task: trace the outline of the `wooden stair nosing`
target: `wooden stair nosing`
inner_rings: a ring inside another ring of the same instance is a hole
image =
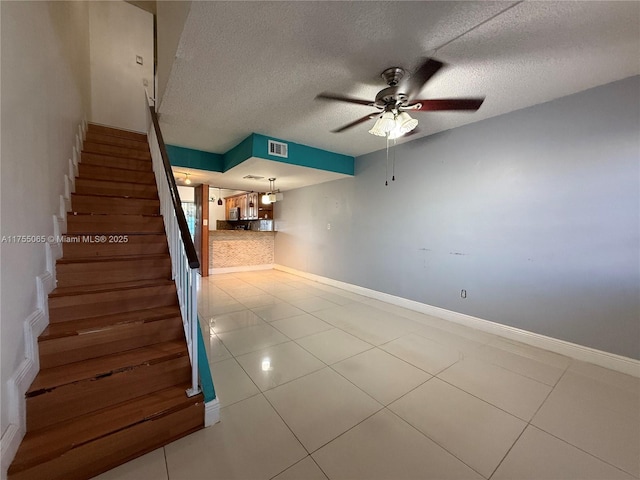
[[[182,316],[178,305],[172,305],[110,315],[100,316],[49,324],[38,338],[38,343],[45,343],[48,341],[66,337],[79,335],[111,327],[132,323],[148,323]]]
[[[187,352],[183,355],[176,355],[154,363],[148,363],[96,378],[65,384],[44,393],[26,398],[27,414],[27,430],[34,430],[68,420],[76,416],[94,411],[144,395],[153,391],[161,390],[176,384],[189,381],[191,373],[191,366]]]
[[[77,178],[96,180],[102,180],[123,183],[131,183],[147,185],[156,185],[155,176],[153,171],[139,171],[122,168],[79,163],[79,174]],[[107,169],[105,170],[98,170],[96,169]],[[111,174],[112,178],[108,178]],[[135,178],[137,177],[144,177],[142,178]],[[123,178],[118,178],[120,176]]]
[[[92,143],[132,148],[136,148],[142,150],[148,150],[149,146],[147,141],[119,136],[103,134],[91,131],[88,131],[85,136],[84,141]]]
[[[135,148],[131,148],[124,146],[104,144],[85,140],[83,143],[83,149],[82,151],[98,153],[105,153],[110,155],[121,156],[128,158],[133,158],[150,159],[151,157],[148,145],[146,150],[139,150]]]
[[[75,447],[63,454],[48,461],[19,470],[15,468],[9,471],[9,480],[40,480],[44,478],[51,480],[86,480],[151,451],[203,428],[204,404],[201,397],[195,397],[198,401],[174,412],[147,420]],[[88,457],[91,461],[87,462]]]
[[[153,172],[152,160],[129,159],[115,156],[96,153],[82,152],[80,159],[80,164],[88,164],[98,166],[105,166],[109,168],[115,168],[112,166],[117,165],[117,168],[134,171],[149,172]]]
[[[76,177],[76,182],[85,183],[89,183],[89,184],[97,182],[96,185],[114,184],[114,186],[127,187],[137,187],[141,186],[148,187],[153,187],[157,189],[156,183],[148,183],[150,184],[135,182],[128,182],[117,180],[113,180],[94,178],[82,178],[84,177]],[[96,194],[102,196],[102,194]]]
[[[49,298],[53,298],[67,296],[91,294],[99,293],[114,292],[125,290],[127,291],[138,288],[143,288],[161,286],[168,286],[175,285],[173,280],[144,280],[140,281],[133,281],[102,284],[96,284],[88,286],[78,287],[73,287],[55,288],[53,291],[49,293]]]
[[[190,399],[185,393],[190,384],[181,384],[162,390],[74,418],[66,422],[31,432],[27,432],[22,445],[14,460],[13,471],[19,471],[54,458],[67,451],[139,423],[172,413],[187,406],[204,401],[202,397]]]
[[[55,264],[71,264],[94,263],[105,263],[117,261],[118,262],[126,262],[147,261],[155,259],[163,261],[170,260],[169,253],[163,254],[152,254],[141,257],[137,255],[117,256],[107,256],[95,258],[96,257],[80,258],[74,258],[68,259],[63,257],[57,260]]]
[[[105,125],[101,125],[93,123],[88,124],[87,132],[92,132],[104,135],[109,135],[124,138],[137,138],[141,141],[147,142],[147,134],[129,130],[112,127]]]

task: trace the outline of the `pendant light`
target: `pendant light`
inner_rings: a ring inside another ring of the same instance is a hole
[[[217,204],[220,206],[224,205],[223,204],[223,202],[221,196],[221,192],[220,188],[218,188],[219,192]]]

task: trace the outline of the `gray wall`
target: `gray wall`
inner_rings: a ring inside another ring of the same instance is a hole
[[[639,238],[640,170],[640,77],[636,76],[560,99],[403,144],[396,149],[396,181],[384,187],[386,154],[383,150],[356,158],[356,177],[286,192],[284,201],[277,203],[276,263],[350,283],[628,357],[640,358],[640,242]],[[468,298],[461,299],[460,290],[467,289]],[[429,113],[419,118],[429,122]]]

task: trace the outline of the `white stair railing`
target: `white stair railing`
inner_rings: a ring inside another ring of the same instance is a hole
[[[148,138],[160,203],[160,211],[163,217],[172,263],[172,275],[175,282],[187,341],[192,370],[192,383],[186,394],[191,397],[198,394],[202,391],[199,383],[198,358],[198,333],[199,329],[198,320],[197,297],[199,278],[198,270],[200,265],[188,227],[173,174],[171,168],[155,110],[155,102],[147,94],[148,108]]]

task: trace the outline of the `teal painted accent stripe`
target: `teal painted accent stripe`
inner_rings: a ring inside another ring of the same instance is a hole
[[[182,147],[170,145],[166,145],[167,151],[171,165],[174,166],[219,172],[223,172],[224,156],[219,154]]]
[[[237,145],[224,154],[223,159],[223,171],[225,172],[248,159],[252,156],[254,139],[252,134]]]
[[[333,172],[349,175],[355,175],[355,159],[351,156],[336,153],[288,141],[253,133],[223,155],[170,145],[166,145],[171,165],[176,166],[218,172],[225,172],[252,157]],[[271,155],[268,149],[268,139],[288,144],[288,158]]]
[[[312,147],[254,133],[253,136],[253,156],[269,160],[339,173],[350,175],[354,175],[355,168],[355,158],[350,156],[327,151]],[[268,143],[269,139],[288,144],[288,158],[285,158],[269,154]]]
[[[204,398],[206,403],[216,398],[216,394],[211,374],[202,333],[199,321],[198,323],[198,366],[200,379],[200,383]]]

